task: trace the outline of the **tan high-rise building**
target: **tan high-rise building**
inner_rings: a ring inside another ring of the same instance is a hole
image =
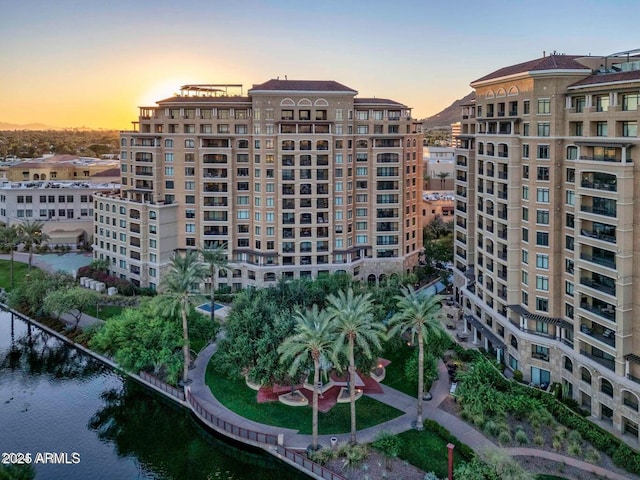
[[[640,51],[634,51],[602,57],[584,57],[555,54],[495,71],[471,83],[476,93],[475,102],[464,106],[456,153],[456,229],[454,255],[456,292],[475,343],[492,350],[509,369],[522,371],[525,380],[541,386],[558,382],[583,407],[617,431],[638,439],[638,408],[640,393],[640,240],[639,224],[640,208],[635,205],[640,176],[640,140],[638,136],[640,81]]]
[[[214,281],[234,287],[271,285],[279,278],[310,278],[341,271],[357,279],[375,281],[394,274],[412,272],[422,248],[421,220],[422,152],[420,124],[412,120],[410,108],[395,101],[379,98],[357,98],[357,91],[333,81],[270,80],[243,93],[240,85],[184,85],[179,95],[157,102],[157,106],[141,108],[135,130],[121,133],[122,190],[119,194],[96,197],[95,257],[109,259],[113,273],[145,287],[158,288],[162,270],[176,250],[227,245],[230,269]]]

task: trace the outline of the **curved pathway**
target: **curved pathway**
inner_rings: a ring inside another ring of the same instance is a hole
[[[262,424],[244,418],[228,409],[215,398],[205,382],[206,369],[217,348],[217,344],[210,344],[200,352],[195,362],[195,367],[191,372],[192,382],[189,386],[192,395],[220,418],[238,426],[263,433],[277,435],[282,434],[284,447],[295,450],[303,450],[312,443],[312,435],[300,435],[296,430]],[[500,447],[464,421],[438,408],[439,404],[449,395],[448,371],[442,360],[439,364],[439,379],[433,383],[431,390],[432,400],[424,402],[423,416],[437,422],[470,447],[477,452]],[[406,413],[390,421],[357,432],[358,442],[371,443],[382,430],[396,434],[412,429],[411,424],[416,418],[416,399],[385,385],[381,384],[384,393],[369,396]],[[537,457],[564,464],[589,472],[611,480],[627,480],[638,477],[621,475],[596,465],[575,458],[544,450],[529,448],[505,448],[504,451],[511,456]],[[328,446],[332,436],[338,437],[338,443],[349,443],[350,433],[335,435],[319,435],[319,443]]]

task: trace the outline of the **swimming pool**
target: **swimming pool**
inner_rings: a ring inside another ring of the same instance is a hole
[[[197,307],[197,309],[210,314],[211,310],[210,303],[206,303]],[[225,306],[217,303],[213,304],[215,305],[214,310],[217,311],[223,308]]]

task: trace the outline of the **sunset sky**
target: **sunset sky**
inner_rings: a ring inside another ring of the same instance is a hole
[[[171,96],[181,85],[189,83],[243,83],[246,89],[272,78],[335,80],[359,91],[359,95],[391,98],[413,107],[414,118],[430,116],[470,92],[469,82],[501,67],[541,57],[542,51],[602,55],[640,47],[640,39],[634,22],[640,12],[638,0],[542,0],[534,1],[500,0],[477,1],[379,0],[265,0],[219,0],[24,0],[3,2],[0,24],[0,122],[16,124],[41,123],[52,126],[127,129],[136,118],[138,106],[154,105],[154,101]]]

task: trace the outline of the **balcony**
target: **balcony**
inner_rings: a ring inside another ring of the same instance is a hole
[[[615,179],[610,181],[602,181],[594,182],[586,180],[582,180],[581,185],[583,188],[587,188],[606,191],[615,192],[617,191],[617,182]]]
[[[590,346],[589,345],[590,349],[585,349],[581,348],[580,353],[601,365],[615,372],[615,360],[612,356],[605,353],[595,347]],[[604,356],[607,355],[607,357]]]
[[[616,289],[615,284],[611,285],[604,283],[596,281],[590,278],[581,278],[580,281],[581,284],[596,290],[600,291],[609,295],[616,296]]]
[[[616,208],[606,208],[583,205],[582,204],[581,209],[582,212],[591,213],[604,216],[611,217],[617,217]]]
[[[580,329],[581,333],[614,348],[616,343],[615,338],[615,331],[601,326],[597,324],[592,323],[590,328],[587,324],[581,324]]]
[[[617,241],[615,235],[608,235],[599,231],[594,230],[582,229],[580,233],[584,236],[591,238],[593,238],[604,241],[610,243],[616,243]],[[613,229],[614,234],[616,229]]]
[[[615,269],[616,267],[615,256],[612,255],[611,258],[600,256],[595,256],[584,253],[580,253],[580,258],[589,262],[604,266],[608,268]]]
[[[594,302],[592,305],[585,301],[581,301],[580,308],[584,309],[597,315],[609,321],[614,322],[616,321],[615,317],[616,313],[615,308],[612,304],[603,303],[599,305]]]

